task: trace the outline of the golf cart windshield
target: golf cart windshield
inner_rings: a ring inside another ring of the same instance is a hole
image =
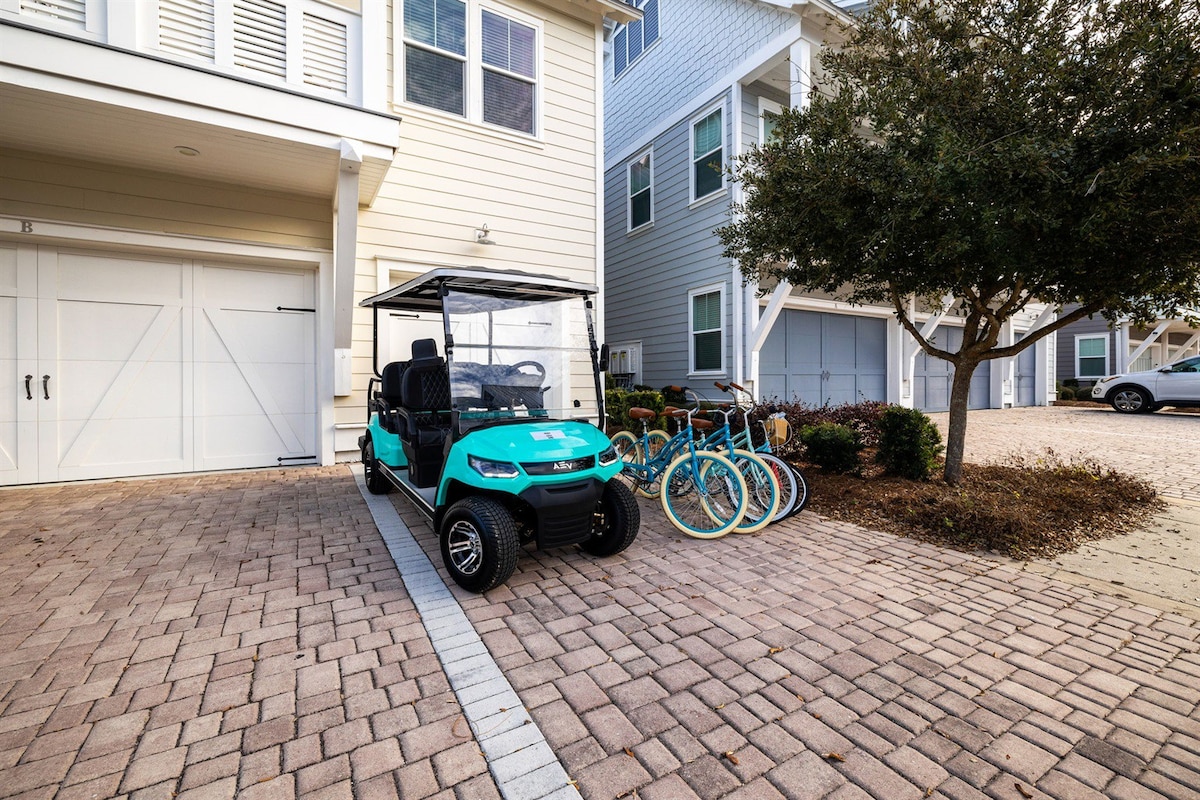
[[[599,414],[588,331],[589,313],[582,296],[533,299],[475,293],[449,287],[442,301],[447,328],[454,346],[448,359],[453,408],[459,412],[460,430],[505,420],[528,419],[598,419]]]

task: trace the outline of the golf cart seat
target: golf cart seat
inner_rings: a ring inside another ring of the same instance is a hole
[[[416,487],[425,488],[436,485],[442,466],[444,445],[449,433],[451,397],[448,372],[444,359],[437,355],[436,342],[432,339],[415,340],[412,345],[412,359],[402,374],[400,382],[399,434],[408,465],[410,478]]]
[[[391,362],[385,366],[381,373],[380,382],[380,390],[374,394],[373,401],[379,417],[379,424],[388,433],[399,434],[401,425],[398,412],[401,405],[401,379],[410,362]]]

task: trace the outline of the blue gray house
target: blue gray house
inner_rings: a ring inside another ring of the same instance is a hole
[[[1124,319],[1112,326],[1100,316],[1090,319],[1083,319],[1065,327],[1057,333],[1057,377],[1059,381],[1074,379],[1084,386],[1090,386],[1099,378],[1112,374],[1150,370],[1192,356],[1200,355],[1200,331],[1190,327],[1185,318],[1163,317],[1146,327],[1138,327]]]
[[[947,409],[952,373],[947,363],[924,355],[886,307],[852,306],[827,296],[795,292],[788,286],[745,285],[736,263],[723,257],[714,229],[726,223],[741,190],[726,180],[721,168],[771,134],[773,117],[785,106],[803,106],[823,78],[817,58],[822,47],[838,45],[852,11],[827,0],[638,0],[644,19],[609,31],[604,80],[605,206],[604,237],[605,334],[613,349],[613,370],[631,382],[656,386],[679,384],[705,389],[718,380],[739,382],[762,396],[815,404],[881,400],[932,410]],[[987,362],[977,370],[970,405],[980,408],[1046,404],[1054,394],[1054,337],[1048,337],[1015,358]],[[941,345],[954,348],[963,331],[952,307],[928,309],[918,318]],[[1036,308],[1003,332],[1007,344],[1054,319],[1053,309]]]

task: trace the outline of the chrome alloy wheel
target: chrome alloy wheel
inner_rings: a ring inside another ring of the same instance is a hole
[[[478,530],[469,522],[462,519],[453,524],[447,533],[447,544],[448,554],[455,568],[464,575],[474,575],[481,567],[483,563],[483,544]]]
[[[1114,394],[1112,401],[1113,407],[1120,411],[1132,413],[1141,410],[1145,404],[1145,398],[1140,390],[1134,389],[1122,389]]]

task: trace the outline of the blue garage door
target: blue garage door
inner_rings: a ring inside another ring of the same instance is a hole
[[[954,368],[949,362],[929,355],[922,350],[916,356],[914,374],[914,404],[918,409],[929,412],[948,411]],[[985,361],[977,367],[972,377],[968,406],[972,409],[990,408],[990,377],[991,361]],[[940,326],[935,333],[934,345],[953,352],[962,347],[963,329],[950,326]]]
[[[886,319],[793,310],[785,310],[780,314],[760,354],[760,377],[763,397],[789,401],[797,400],[809,405],[839,404],[886,399]]]

